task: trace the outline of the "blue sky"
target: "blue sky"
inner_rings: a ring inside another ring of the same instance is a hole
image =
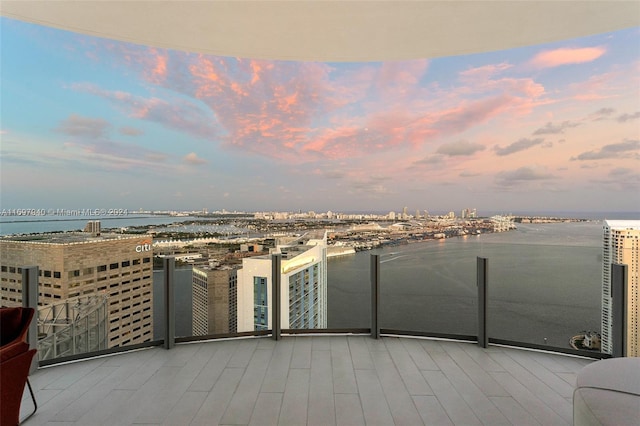
[[[640,211],[640,40],[638,28],[549,44],[475,55],[379,63],[329,63],[270,61],[210,56],[141,46],[91,37],[1,18],[1,208],[100,208],[357,211],[421,210],[442,211],[476,208],[480,211]]]

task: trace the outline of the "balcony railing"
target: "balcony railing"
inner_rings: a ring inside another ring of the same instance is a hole
[[[42,361],[105,350],[107,346],[107,325],[108,321],[107,300],[106,293],[72,298],[57,303],[38,308],[38,359]]]
[[[614,323],[615,349],[612,355],[597,351],[571,348],[567,343],[572,334],[584,331],[579,326],[571,325],[558,333],[567,339],[552,338],[553,332],[564,326],[562,318],[580,316],[594,307],[582,306],[585,294],[536,294],[541,311],[530,307],[531,294],[561,287],[558,283],[537,284],[534,271],[544,265],[546,276],[553,276],[555,268],[563,268],[563,257],[556,252],[543,259],[527,259],[532,264],[513,275],[514,266],[498,259],[473,256],[471,252],[463,255],[453,264],[439,263],[437,256],[417,257],[407,253],[379,250],[369,256],[362,256],[353,269],[344,274],[349,283],[348,288],[336,288],[329,273],[328,307],[328,329],[281,329],[282,310],[288,309],[278,296],[282,284],[276,280],[270,284],[271,298],[269,329],[265,330],[195,335],[192,330],[191,270],[175,269],[174,259],[164,259],[163,271],[157,271],[154,295],[154,337],[143,343],[107,348],[103,327],[106,323],[107,296],[102,295],[66,301],[58,305],[39,309],[39,364],[44,365],[142,347],[163,345],[169,350],[175,343],[208,339],[271,335],[276,340],[283,334],[316,333],[339,333],[370,334],[374,339],[384,335],[410,335],[473,341],[484,347],[488,344],[501,344],[545,350],[597,358],[624,356],[624,316],[618,314]],[[626,265],[612,265],[613,289],[623,288]],[[29,279],[23,279],[25,294],[32,294],[37,287],[37,272]],[[623,295],[614,298],[614,312],[625,312]],[[597,256],[595,248],[580,248],[586,257]],[[593,272],[571,267],[579,281],[581,274]],[[600,298],[598,288],[585,298]],[[588,313],[599,322],[600,310]],[[279,258],[275,254],[271,259],[276,271]],[[535,324],[546,323],[549,328],[540,331]],[[508,251],[514,252],[515,247],[504,247]],[[566,247],[554,250],[576,250]],[[369,260],[366,266],[361,259]]]

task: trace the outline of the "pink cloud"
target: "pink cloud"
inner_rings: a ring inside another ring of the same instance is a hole
[[[406,97],[418,85],[421,79],[425,74],[428,68],[428,61],[424,58],[423,60],[405,61],[391,61],[382,63],[377,73],[376,80],[374,84],[383,97],[389,98]]]
[[[616,79],[614,73],[610,72],[591,76],[587,80],[574,83],[569,86],[570,92],[574,94],[572,99],[583,101],[590,101],[610,98],[614,95],[611,92],[611,85],[614,84]]]
[[[505,94],[498,96],[471,102],[463,102],[458,106],[449,110],[442,112],[433,126],[443,133],[448,134],[460,132],[476,124],[482,123],[504,111],[514,104],[514,98]]]
[[[479,67],[468,69],[459,73],[460,77],[464,81],[468,81],[475,82],[482,81],[490,79],[497,74],[501,73],[513,67],[514,66],[510,64],[506,63],[495,64],[491,64]]]
[[[192,165],[199,165],[206,164],[206,160],[203,159],[197,156],[197,154],[193,152],[187,154],[183,159],[185,163]]]
[[[167,76],[167,64],[168,58],[166,54],[159,54],[156,49],[150,49],[151,57],[149,60],[151,62],[155,61],[155,66],[149,67],[150,69],[146,76],[148,80],[157,84],[164,80]]]
[[[540,52],[530,60],[530,64],[537,68],[548,68],[571,64],[577,64],[594,61],[606,53],[606,49],[603,47],[586,47],[584,48],[563,48]]]
[[[500,76],[513,67],[507,63],[492,64],[461,72],[459,82],[446,89],[422,84],[430,63],[424,60],[370,64],[335,68],[328,64],[238,59],[189,54],[151,49],[144,51],[132,48],[124,52],[125,60],[140,70],[140,75],[148,81],[184,95],[171,102],[153,97],[145,98],[122,92],[109,92],[93,88],[85,90],[111,100],[133,117],[154,122],[198,136],[219,141],[225,148],[253,153],[261,156],[294,162],[359,157],[400,148],[415,150],[444,136],[459,134],[503,114],[523,115],[544,101],[545,88],[531,78],[512,78]],[[199,103],[185,101],[188,97],[197,98]]]

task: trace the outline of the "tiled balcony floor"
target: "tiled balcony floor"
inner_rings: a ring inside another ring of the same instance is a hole
[[[396,425],[564,425],[572,423],[572,394],[576,373],[592,360],[493,346],[483,349],[471,343],[388,337],[376,341],[367,336],[287,336],[278,342],[265,338],[219,341],[179,345],[170,350],[154,348],[41,369],[30,377],[40,408],[25,425],[127,425],[131,424],[214,425],[360,425],[365,424]],[[27,413],[32,402],[24,396],[22,410]]]

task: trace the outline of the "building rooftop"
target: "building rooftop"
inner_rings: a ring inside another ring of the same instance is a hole
[[[34,243],[59,244],[82,243],[116,240],[130,239],[151,240],[150,236],[145,235],[106,233],[102,233],[97,236],[87,232],[62,232],[60,233],[51,233],[20,235],[12,235],[0,238],[0,241],[31,242]]]
[[[575,357],[496,346],[483,349],[473,343],[410,338],[386,337],[376,340],[364,335],[285,336],[279,342],[267,337],[181,344],[168,351],[158,347],[39,369],[30,378],[39,406],[35,415],[24,424],[28,426],[51,424],[80,425],[116,424],[225,425],[385,424],[472,425],[572,425],[572,397],[577,371],[594,361]],[[22,404],[23,418],[32,407],[27,391]]]
[[[640,229],[640,220],[605,220],[604,225],[612,228],[621,229],[619,228],[628,229]]]

